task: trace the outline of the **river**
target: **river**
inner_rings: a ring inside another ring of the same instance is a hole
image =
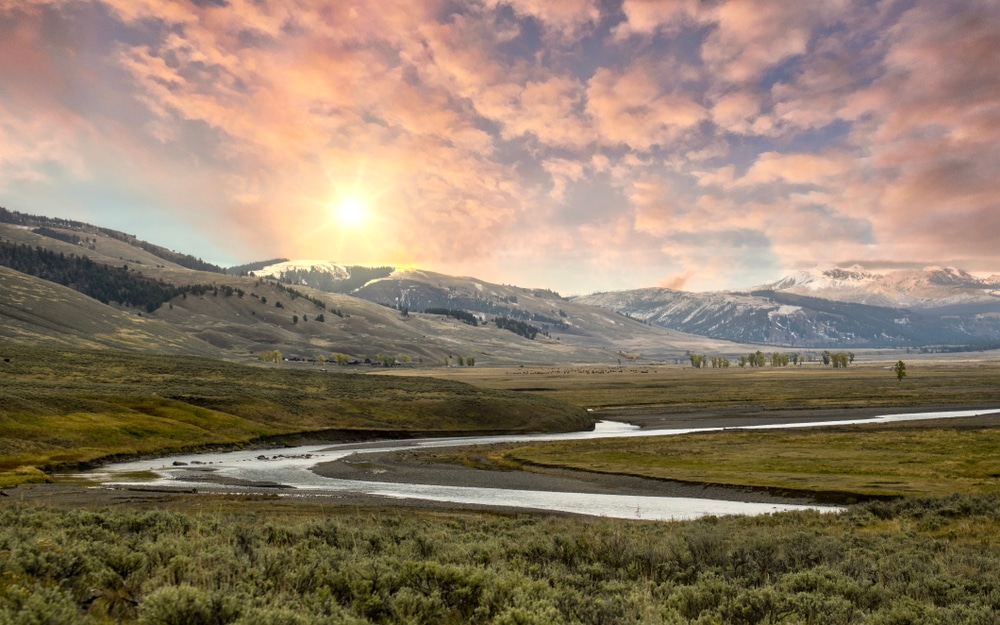
[[[625,423],[601,421],[593,431],[564,433],[422,439],[369,443],[324,444],[264,450],[201,453],[113,464],[87,474],[111,487],[130,486],[165,487],[234,492],[273,492],[285,496],[333,496],[350,493],[397,498],[409,498],[466,505],[471,504],[554,511],[606,517],[657,520],[686,520],[708,515],[746,514],[755,515],[782,511],[812,509],[836,512],[838,508],[827,506],[765,503],[719,499],[544,491],[519,489],[470,487],[439,484],[396,483],[321,477],[312,470],[317,465],[359,455],[397,451],[498,443],[658,436],[723,430],[728,428],[641,429]],[[958,418],[1000,413],[1000,409],[898,414],[849,420],[758,425],[730,429],[785,429],[868,423],[886,423],[910,420]],[[124,474],[153,471],[156,478],[138,481],[131,476],[123,482]]]

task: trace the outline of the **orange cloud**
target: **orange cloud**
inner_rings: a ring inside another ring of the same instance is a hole
[[[152,205],[215,236],[235,255],[341,256],[337,261],[418,263],[493,269],[566,263],[555,275],[591,280],[655,283],[666,275],[703,288],[812,258],[823,262],[852,258],[964,259],[981,270],[995,260],[1000,171],[1000,85],[993,75],[1000,62],[1000,8],[987,0],[953,3],[916,0],[906,6],[833,2],[817,6],[749,0],[624,0],[619,13],[594,0],[448,3],[441,0],[229,2],[198,3],[169,0],[0,0],[0,190],[9,198],[61,207],[66,189],[84,184],[95,196],[77,201],[97,215],[118,197],[134,198],[133,216]],[[330,203],[346,190],[367,197],[371,225],[347,237],[330,216]]]
[[[687,284],[695,274],[695,272],[690,270],[680,273],[674,273],[659,281],[658,286],[669,289],[676,290],[683,290]]]

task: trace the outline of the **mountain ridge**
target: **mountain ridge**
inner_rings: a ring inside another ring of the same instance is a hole
[[[455,277],[423,269],[363,266],[320,260],[272,259],[225,270],[112,230],[78,222],[25,215],[4,210],[0,215],[0,243],[45,249],[60,257],[80,255],[107,266],[122,281],[167,283],[162,300],[145,304],[144,315],[198,341],[196,351],[243,357],[274,349],[305,360],[333,352],[364,358],[394,352],[420,361],[445,362],[465,354],[479,363],[550,364],[620,362],[622,357],[681,361],[688,352],[738,353],[755,346],[837,347],[968,346],[1000,341],[1000,280],[976,277],[953,267],[878,273],[857,265],[798,272],[748,290],[695,293],[655,287],[566,298],[551,289],[494,284],[474,277]],[[31,317],[17,312],[24,336],[60,331],[58,322],[27,329]],[[109,303],[116,314],[137,315],[141,312],[112,293]],[[85,332],[69,331],[64,340],[86,340]]]
[[[510,316],[534,320],[558,316],[559,295],[543,289],[531,290],[424,272],[350,266],[358,285],[338,285],[349,293],[325,291],[309,285],[286,283],[270,277],[192,270],[154,254],[155,246],[140,246],[88,224],[40,219],[47,231],[38,233],[36,224],[0,222],[0,242],[12,250],[46,250],[42,258],[87,259],[87,268],[105,267],[109,277],[144,284],[150,281],[166,283],[163,300],[135,305],[116,291],[109,292],[106,305],[69,287],[81,285],[70,276],[63,286],[9,269],[0,275],[3,286],[37,294],[24,307],[0,309],[1,338],[32,343],[192,353],[241,360],[256,359],[259,354],[277,351],[289,359],[305,362],[345,354],[356,360],[382,361],[385,357],[425,365],[453,363],[471,356],[478,365],[576,365],[609,364],[641,358],[680,360],[687,351],[740,351],[739,346],[643,324],[610,311],[566,303],[564,323],[573,331],[519,335],[514,320],[502,327],[494,323],[471,325],[448,315],[423,314],[423,307],[400,305],[396,295],[399,281],[389,279],[389,273],[422,280],[453,297],[463,292],[497,293],[497,297],[519,298],[520,302],[507,301]],[[350,293],[371,284],[368,300]],[[130,332],[129,327],[139,322],[145,332]],[[304,262],[286,268],[308,272]]]

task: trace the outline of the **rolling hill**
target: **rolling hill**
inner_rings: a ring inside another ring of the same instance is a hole
[[[565,298],[553,291],[505,285],[425,271],[282,259],[248,264],[228,270],[120,232],[83,223],[0,211],[0,260],[9,266],[1,274],[0,336],[8,340],[192,353],[247,359],[276,350],[291,361],[321,361],[339,353],[360,361],[392,358],[425,366],[473,358],[478,365],[609,364],[636,359],[647,361],[683,361],[687,353],[740,354],[764,345],[809,348],[953,347],[975,349],[1000,345],[1000,280],[981,279],[951,268],[878,274],[859,267],[802,272],[745,292],[694,293],[655,288]]]
[[[472,357],[477,364],[610,364],[629,359],[681,359],[688,350],[738,352],[740,347],[645,324],[613,312],[571,302],[552,292],[495,285],[480,281],[423,272],[392,272],[390,268],[370,268],[281,261],[282,281],[272,278],[273,265],[237,276],[188,256],[137,240],[132,236],[91,225],[7,212],[7,221],[0,224],[0,245],[16,249],[45,250],[49,259],[83,258],[113,274],[122,295],[111,294],[107,305],[81,293],[94,283],[60,265],[58,272],[48,265],[32,269],[39,276],[5,269],[0,278],[7,303],[0,311],[3,338],[12,341],[192,353],[250,360],[272,349],[293,360],[306,361],[341,353],[362,361],[388,355],[417,364],[442,364]],[[501,316],[539,328],[533,340],[491,323],[468,324],[452,316],[422,312],[433,307],[459,308],[484,320]],[[129,302],[122,283],[158,286],[162,301]],[[339,272],[329,282],[315,279],[324,267]],[[308,284],[310,275],[319,286],[351,293],[329,292]],[[41,279],[42,274],[64,281],[63,286]]]

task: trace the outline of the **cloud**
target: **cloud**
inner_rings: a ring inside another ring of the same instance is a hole
[[[690,270],[685,272],[672,274],[661,280],[657,285],[663,288],[675,290],[683,290],[687,284],[695,274],[695,272]]]
[[[728,82],[743,83],[760,77],[763,72],[783,61],[806,53],[814,29],[839,9],[837,1],[820,5],[779,2],[764,0],[742,0],[719,3],[704,16],[716,26],[706,38],[702,52],[707,65],[719,76]]]
[[[799,153],[786,154],[774,152],[767,152],[760,155],[744,175],[737,181],[739,185],[761,185],[779,183],[794,185],[814,185],[823,186],[833,180],[840,179],[850,170],[850,164],[844,155]]]
[[[659,73],[646,64],[634,64],[623,72],[618,72],[605,68],[599,69],[590,80],[587,89],[587,112],[593,117],[601,142],[610,145],[622,144],[637,150],[647,150],[656,145],[665,145],[673,141],[685,130],[693,127],[706,117],[706,110],[690,96],[668,92],[658,82]]]
[[[0,188],[10,209],[40,212],[51,206],[113,226],[154,207],[218,240],[234,256],[248,261],[261,254],[460,267],[465,275],[514,267],[534,283],[538,266],[573,284],[550,286],[579,292],[687,279],[687,288],[766,282],[779,268],[808,260],[887,259],[934,265],[959,259],[978,270],[995,271],[1000,189],[1000,85],[993,75],[1000,62],[1000,7],[986,0],[953,3],[918,0],[904,4],[844,0],[811,5],[754,0],[624,0],[620,13],[595,0],[452,3],[434,0],[256,2],[196,3],[169,0],[0,0]],[[369,230],[347,233],[331,218],[330,205],[344,192],[365,196],[372,213]]]
[[[623,38],[631,34],[652,34],[662,29],[669,28],[678,28],[683,20],[689,20],[699,13],[699,0],[625,0],[622,5],[622,9],[627,19],[617,27],[617,36]]]
[[[594,0],[562,0],[558,2],[553,2],[546,0],[507,0],[503,2],[497,2],[494,6],[501,6],[508,3],[518,14],[532,16],[562,36],[571,36],[577,34],[580,29],[597,22],[600,16],[597,4]]]

